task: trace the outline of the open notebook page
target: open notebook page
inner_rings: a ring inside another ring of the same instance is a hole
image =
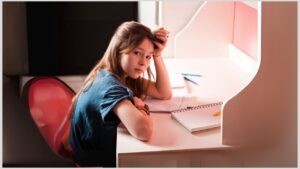
[[[187,93],[185,88],[181,89],[177,89],[173,90],[173,95],[171,99],[169,100],[163,100],[148,98],[143,102],[148,105],[150,109],[151,112],[169,112],[184,108],[186,108],[192,106],[196,106],[204,103],[202,102],[201,102],[199,96],[198,98],[196,94],[191,94]]]
[[[219,115],[215,115],[216,112],[220,112],[222,107],[221,102],[217,103],[213,103],[200,106],[196,109],[192,109],[192,110],[187,109],[183,111],[177,112],[173,112],[171,113],[173,118],[175,119],[182,125],[191,132],[208,129],[212,128],[219,127],[221,123],[221,116]]]

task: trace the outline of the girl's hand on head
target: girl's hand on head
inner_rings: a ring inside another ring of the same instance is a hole
[[[162,41],[162,43],[158,42],[153,42],[155,43],[157,47],[154,52],[154,57],[162,56],[161,55],[161,54],[163,50],[166,46],[168,40],[169,32],[163,28],[160,28],[158,29],[153,32],[154,36]]]

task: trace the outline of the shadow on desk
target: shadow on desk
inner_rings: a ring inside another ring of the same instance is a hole
[[[147,142],[139,141],[146,144],[149,146],[164,147],[174,146],[176,143],[176,138],[174,137],[176,134],[176,130],[173,129],[169,127],[169,120],[162,119],[167,117],[158,115],[161,114],[166,114],[164,113],[154,113],[159,116],[158,117],[156,116],[152,116],[153,120],[153,132],[151,137],[149,141]],[[118,133],[122,134],[124,138],[125,137],[129,137],[127,138],[130,139],[135,139],[138,141],[137,139],[132,136],[124,126],[120,125],[118,128]],[[170,118],[169,115],[168,118]],[[132,137],[132,138],[128,138],[130,137]]]
[[[152,115],[153,121],[153,131],[154,131],[151,138],[148,143],[150,145],[164,147],[172,146],[177,144],[176,141],[177,140],[175,136],[177,131],[170,127],[170,120],[164,119],[165,118],[172,118],[169,116],[160,116],[158,115],[162,114],[163,115],[163,113],[156,113],[158,116],[153,116]]]

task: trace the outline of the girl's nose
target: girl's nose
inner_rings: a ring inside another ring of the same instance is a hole
[[[139,59],[139,63],[142,67],[143,66],[146,64],[146,57],[141,57],[140,61]]]

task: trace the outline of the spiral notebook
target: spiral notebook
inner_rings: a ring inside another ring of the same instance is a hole
[[[170,113],[179,109],[185,108],[189,106],[191,106],[203,104],[203,101],[199,98],[197,94],[189,93],[186,92],[186,89],[175,89],[177,90],[172,90],[172,98],[168,100],[162,100],[158,99],[148,98],[145,100],[144,99],[144,103],[148,105],[152,113],[159,112],[163,112]]]
[[[179,109],[171,112],[171,116],[176,120],[183,126],[191,132],[192,132],[209,129],[219,127],[221,123],[221,116],[220,114],[221,110],[222,102],[215,102],[217,103],[212,103],[189,107],[183,109]]]

